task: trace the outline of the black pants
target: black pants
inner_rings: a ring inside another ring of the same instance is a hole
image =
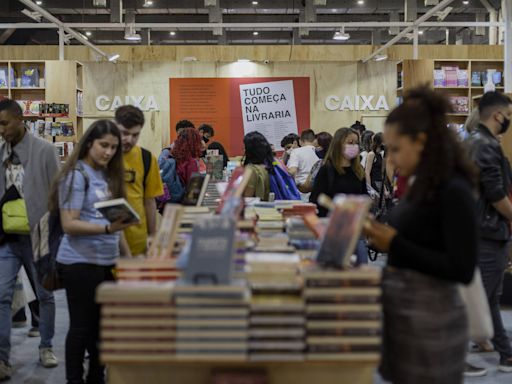
[[[512,349],[510,341],[504,328],[500,311],[500,298],[503,288],[504,273],[507,265],[509,246],[509,242],[500,242],[481,239],[478,264],[481,271],[482,279],[489,303],[494,329],[494,336],[492,340],[495,349],[503,360],[512,356]]]
[[[102,282],[114,280],[111,271],[114,266],[101,266],[81,263],[79,264],[65,265],[59,264],[63,279],[67,297],[70,322],[70,327],[66,339],[65,359],[66,363],[66,376],[68,384],[84,384],[83,364],[85,351],[89,352],[89,368],[86,384],[105,384],[104,367],[100,365],[98,348],[99,336],[100,306],[95,303],[95,295],[96,289]]]

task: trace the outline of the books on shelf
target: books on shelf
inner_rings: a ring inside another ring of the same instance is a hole
[[[19,78],[19,87],[25,87],[29,88],[36,87],[44,87],[43,81],[43,77],[40,78],[40,74],[39,71],[38,66],[30,65],[22,65]]]
[[[105,201],[101,201],[94,204],[94,208],[98,210],[105,218],[111,222],[121,221],[124,223],[134,223],[140,221],[140,217],[137,213],[124,198],[114,199]]]
[[[461,69],[457,66],[442,66],[441,69],[435,69],[433,72],[434,83],[434,87],[441,88],[446,87],[451,88],[460,87],[465,88],[469,86],[469,74],[467,69]]]
[[[461,113],[459,114],[469,113],[469,98],[465,96],[450,96],[449,101],[450,99],[450,103],[452,106],[454,114],[455,113]]]
[[[41,113],[41,106],[44,105],[45,101],[43,100],[16,100],[16,101],[20,106],[23,112],[24,117],[25,116],[39,116]]]

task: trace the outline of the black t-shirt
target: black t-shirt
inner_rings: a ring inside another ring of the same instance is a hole
[[[367,194],[365,178],[359,179],[351,167],[343,168],[345,174],[339,174],[333,166],[329,164],[324,164],[320,169],[316,178],[315,179],[313,189],[310,198],[310,202],[317,204],[319,195],[323,193],[332,198],[338,194],[354,194],[356,195]],[[319,216],[323,217],[327,216],[328,210],[321,206],[318,206]]]
[[[455,282],[469,283],[474,270],[477,256],[478,240],[476,209],[476,200],[469,183],[461,177],[455,176],[440,187],[435,199],[429,203],[413,203],[407,196],[389,213],[389,224],[397,230],[398,234],[392,242],[388,258],[388,264],[395,267],[414,270],[435,277]]]

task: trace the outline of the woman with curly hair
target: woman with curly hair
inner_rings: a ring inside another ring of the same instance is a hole
[[[183,129],[175,142],[171,152],[172,157],[176,160],[177,166],[177,172],[183,184],[186,186],[191,178],[192,174],[199,172],[199,159],[201,156],[203,150],[201,137],[197,130],[193,128],[187,128]]]
[[[455,133],[447,128],[447,113],[451,110],[448,100],[426,87],[412,89],[405,95],[403,103],[390,113],[385,124],[384,136],[388,151],[388,160],[402,176],[409,178],[409,188],[399,204],[388,215],[389,225],[370,220],[364,227],[370,243],[380,251],[388,253],[388,265],[384,271],[382,280],[383,330],[383,344],[380,371],[385,380],[395,383],[462,383],[468,337],[468,322],[465,308],[459,293],[458,284],[469,284],[472,279],[477,258],[478,242],[475,190],[476,186],[476,173]]]

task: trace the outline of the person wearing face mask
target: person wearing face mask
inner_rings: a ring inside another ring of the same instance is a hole
[[[317,204],[319,212],[319,216],[323,217],[327,216],[328,211],[323,206],[318,205],[318,198],[322,193],[332,198],[338,194],[367,194],[365,175],[364,170],[360,164],[359,149],[359,137],[358,132],[350,128],[342,128],[337,130],[330,145],[321,167],[315,179],[310,198],[310,202]]]
[[[504,273],[506,268],[511,236],[510,225],[512,218],[512,204],[510,200],[512,188],[512,174],[509,163],[505,157],[500,145],[499,136],[504,134],[509,128],[512,115],[512,100],[500,92],[489,92],[484,94],[479,103],[480,119],[480,124],[470,135],[468,142],[472,159],[480,170],[478,210],[480,229],[480,243],[478,261],[492,316],[494,329],[494,336],[492,340],[495,351],[500,354],[499,370],[505,372],[512,372],[512,348],[502,322],[499,304],[503,286]]]

